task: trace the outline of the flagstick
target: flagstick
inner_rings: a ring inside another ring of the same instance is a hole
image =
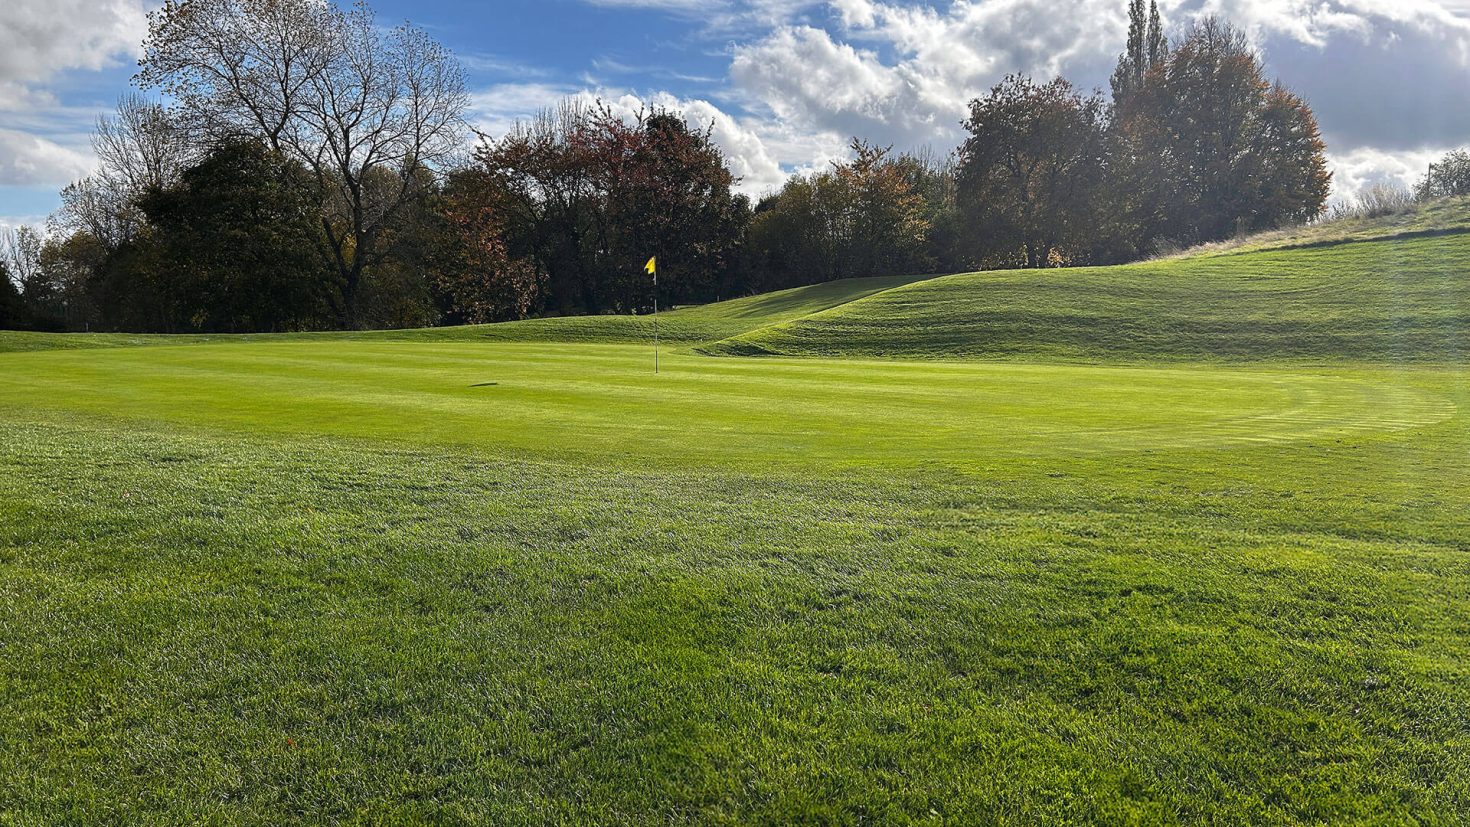
[[[654,350],[655,362],[655,374],[659,374],[659,341],[658,318],[658,308],[657,295],[658,285],[656,267],[654,275],[653,314]]]

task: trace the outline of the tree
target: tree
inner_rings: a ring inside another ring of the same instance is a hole
[[[601,292],[598,273],[590,253],[597,194],[587,153],[588,142],[579,136],[588,126],[585,106],[566,100],[556,108],[516,124],[508,134],[496,140],[485,140],[476,152],[477,171],[487,178],[484,188],[500,192],[507,224],[507,241],[511,256],[531,258],[545,275],[544,292],[537,305],[565,314],[576,312],[598,312]]]
[[[115,115],[98,117],[91,142],[98,164],[96,173],[66,187],[61,193],[62,207],[52,216],[51,227],[55,234],[68,236],[81,231],[111,250],[136,238],[145,220],[138,202],[147,191],[171,187],[197,156],[184,126],[161,105],[134,94],[120,98]]]
[[[1116,210],[1133,214],[1134,231],[1141,240],[1164,237],[1180,245],[1223,239],[1239,233],[1269,229],[1321,215],[1330,182],[1324,159],[1325,149],[1309,106],[1297,96],[1266,81],[1260,61],[1242,32],[1212,17],[1196,25],[1159,65],[1152,68],[1142,89],[1118,109],[1115,127]]]
[[[1151,0],[1150,5],[1149,23],[1146,39],[1147,69],[1151,69],[1160,64],[1167,58],[1169,49],[1167,36],[1165,34],[1157,0]],[[1143,73],[1146,77],[1147,70]]]
[[[191,129],[215,142],[249,137],[303,165],[313,173],[319,192],[319,251],[339,275],[328,300],[341,325],[359,324],[358,298],[368,273],[388,257],[381,240],[417,195],[421,171],[443,165],[459,148],[465,131],[462,116],[468,104],[462,69],[449,52],[421,30],[405,25],[388,30],[379,27],[370,8],[361,2],[346,11],[315,0],[170,0],[152,14],[138,81],[175,99]]]
[[[42,265],[43,236],[30,225],[0,231],[0,261],[17,288],[27,316],[32,324],[47,329],[61,328],[64,314],[60,289],[48,277]]]
[[[478,170],[487,180],[486,187],[499,193],[509,256],[534,260],[545,277],[540,305],[561,313],[644,309],[652,304],[652,283],[642,275],[642,265],[651,254],[660,256],[660,287],[668,301],[706,300],[730,289],[749,209],[747,201],[733,191],[735,180],[707,130],[692,129],[680,116],[659,109],[622,116],[601,105],[590,107],[567,101],[557,109],[520,124],[501,139],[485,142],[476,153]]]
[[[1096,210],[1105,161],[1105,118],[1100,96],[1083,97],[1061,77],[1041,86],[1022,76],[1010,76],[984,98],[972,102],[966,128],[970,134],[961,149],[958,188],[959,205],[972,237],[980,244],[977,255],[1004,265],[1013,262],[1033,268],[1085,258],[1097,227]]]
[[[640,267],[652,254],[660,257],[660,289],[667,303],[709,300],[729,291],[749,213],[748,200],[732,191],[736,181],[719,149],[713,143],[709,129],[694,130],[678,115],[661,109],[637,113],[627,122],[604,107],[593,111],[587,138],[600,194],[600,218],[595,224],[609,270],[605,279],[615,305],[624,309],[647,308],[652,304],[652,284]]]
[[[930,177],[937,174],[917,158],[891,155],[891,147],[875,147],[855,138],[850,146],[854,157],[846,163],[834,163],[829,170],[791,179],[778,195],[759,204],[752,224],[750,247],[755,266],[767,272],[762,286],[773,288],[845,278],[928,270],[933,264],[927,247],[934,211],[925,199],[925,187],[942,194],[942,184]]]
[[[7,266],[4,262],[0,260],[0,329],[22,329],[27,326],[28,318],[17,286],[10,276]]]
[[[1112,94],[1116,105],[1143,89],[1149,71],[1165,59],[1169,50],[1157,2],[1153,0],[1146,9],[1143,0],[1129,0],[1129,28],[1126,50],[1120,57],[1111,79]]]
[[[162,332],[271,332],[317,328],[325,320],[332,279],[317,253],[318,205],[308,171],[302,165],[257,141],[239,141],[223,145],[183,175],[177,187],[152,192],[142,204],[158,233],[148,241],[158,249],[154,279],[165,309]]]
[[[1313,113],[1304,101],[1278,83],[1267,94],[1259,112],[1249,158],[1242,163],[1248,171],[1248,181],[1256,187],[1253,197],[1255,205],[1238,219],[1246,222],[1252,230],[1304,223],[1319,216],[1324,210],[1331,187],[1331,175],[1326,166],[1324,141]]]
[[[854,160],[834,167],[840,191],[850,210],[848,261],[844,271],[853,275],[891,274],[924,267],[924,246],[930,231],[924,198],[918,188],[918,171],[909,160],[891,157],[892,147],[880,148],[856,139],[851,144]]]
[[[58,319],[67,330],[89,330],[97,318],[97,309],[93,300],[94,282],[98,273],[102,272],[113,249],[86,232],[78,232],[68,236],[50,234],[40,249],[39,263],[45,280],[55,295],[54,303],[60,307]]]
[[[1425,176],[1419,183],[1416,189],[1416,195],[1420,200],[1438,198],[1470,195],[1470,151],[1458,150],[1447,154],[1437,163],[1431,164]]]
[[[485,176],[465,171],[451,177],[442,205],[444,239],[435,246],[438,252],[434,274],[434,285],[440,295],[445,317],[450,323],[477,324],[526,318],[540,296],[542,277],[532,262],[511,257],[506,243],[503,197]]]

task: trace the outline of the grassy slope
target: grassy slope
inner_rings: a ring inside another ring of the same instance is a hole
[[[1171,258],[1180,259],[1212,254],[1309,247],[1368,240],[1404,239],[1437,235],[1470,233],[1470,197],[1441,199],[1415,204],[1396,214],[1386,216],[1342,218],[1280,230],[1204,246],[1183,252]]]
[[[0,331],[0,353],[60,349],[80,349],[219,343],[302,341],[447,341],[625,343],[650,341],[654,332],[652,317],[606,315],[536,319],[499,324],[419,329],[326,333],[217,335],[58,334]],[[718,340],[762,326],[797,318],[924,278],[919,276],[850,279],[790,289],[700,306],[683,307],[659,314],[660,336],[670,343],[685,344]]]
[[[987,272],[940,278],[888,291],[833,309],[732,337],[709,349],[719,353],[928,358],[991,357],[1058,360],[1417,361],[1458,362],[1470,349],[1470,235],[1456,235],[1334,244],[1307,248],[1208,255],[1121,267],[1068,270]]]
[[[1463,362],[1410,368],[1340,360],[1329,348],[1453,362],[1455,337],[1424,295],[1462,300],[1448,277],[1383,288],[1387,266],[1422,275],[1449,238],[1412,240],[1392,256],[1366,245],[1220,257],[1151,270],[1168,302],[1126,288],[1139,272],[1085,273],[1098,330],[1085,335],[1059,288],[1005,300],[1041,327],[1003,327],[1010,352],[966,346],[976,327],[931,327],[964,355],[1007,353],[1016,363],[710,359],[680,352],[649,376],[646,348],[609,343],[487,342],[485,336],[616,339],[638,320],[563,320],[454,331],[223,342],[187,347],[0,354],[0,823],[652,823],[1464,823],[1470,804],[1470,386]],[[839,286],[698,309],[682,341],[696,343],[835,304],[855,293]],[[1199,324],[1148,340],[1112,332],[1134,316],[1151,325],[1191,310],[1222,325],[1224,299],[1251,311],[1230,323],[1249,347],[1186,364]],[[883,292],[801,323],[941,296],[970,314],[962,276]],[[1279,325],[1315,307],[1309,355]],[[889,351],[936,357],[937,345],[894,330]],[[1288,265],[1317,288],[1293,304],[1278,283]],[[1387,295],[1401,326],[1390,347],[1374,314]],[[1047,364],[1034,356],[1083,357],[1174,365]],[[1272,266],[1257,302],[1239,266]],[[1044,342],[1029,355],[1014,344],[1023,333]]]

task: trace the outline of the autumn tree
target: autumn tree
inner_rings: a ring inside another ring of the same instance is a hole
[[[589,143],[581,134],[588,128],[586,107],[574,101],[564,101],[552,110],[543,111],[527,121],[518,122],[505,136],[483,142],[476,152],[475,172],[487,178],[484,186],[502,193],[510,255],[532,259],[545,276],[544,292],[537,303],[556,313],[595,312],[600,308],[600,274],[593,256],[593,223],[599,197],[587,155]]]
[[[441,217],[430,270],[446,323],[475,324],[521,319],[530,313],[540,297],[542,275],[532,260],[511,257],[506,240],[506,213],[503,196],[486,176],[469,169],[451,176],[436,214]]]
[[[1251,203],[1241,211],[1236,223],[1244,222],[1252,231],[1304,223],[1322,214],[1331,189],[1331,175],[1326,166],[1324,142],[1314,115],[1305,101],[1278,83],[1267,92],[1256,117],[1253,138],[1247,157],[1242,163],[1246,173]]]
[[[1155,238],[1188,245],[1311,219],[1323,212],[1330,185],[1323,143],[1313,113],[1302,99],[1265,79],[1263,65],[1242,31],[1211,17],[1199,23],[1149,73],[1142,89],[1117,107],[1113,129],[1113,212],[1129,216],[1140,252]]]
[[[1085,259],[1097,226],[1098,197],[1103,180],[1105,159],[1105,119],[1103,102],[1099,96],[1083,97],[1061,77],[1040,86],[1024,76],[1010,76],[984,98],[973,101],[966,127],[970,135],[961,147],[958,189],[960,208],[978,257],[1002,265],[1013,263],[1032,268]]]
[[[749,214],[748,200],[734,191],[736,180],[707,128],[693,129],[680,115],[664,110],[641,112],[626,120],[604,108],[593,111],[590,150],[602,194],[602,219],[596,225],[611,269],[608,280],[618,295],[615,302],[622,308],[640,308],[651,304],[652,285],[640,266],[653,254],[660,259],[660,290],[666,303],[707,301],[729,292]]]
[[[652,254],[660,258],[660,285],[668,301],[709,300],[728,288],[749,209],[746,200],[733,191],[735,180],[707,130],[694,129],[674,113],[655,110],[622,116],[606,107],[569,102],[515,128],[503,138],[485,143],[477,153],[478,169],[503,196],[509,255],[530,257],[546,275],[544,305],[558,313],[635,310],[652,305],[652,282],[642,275],[642,265]]]
[[[750,247],[754,266],[766,272],[762,286],[769,288],[855,277],[926,271],[933,265],[927,248],[933,215],[925,198],[926,188],[933,186],[937,194],[942,186],[930,177],[931,170],[915,157],[893,155],[891,147],[877,147],[855,138],[850,146],[852,158],[823,171],[791,179],[776,196],[758,205],[752,226]]]

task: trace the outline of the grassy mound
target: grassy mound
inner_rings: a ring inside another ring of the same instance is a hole
[[[1470,350],[1470,235],[1448,234],[1170,259],[1122,267],[976,273],[941,278],[894,289],[823,312],[735,336],[707,348],[708,353],[927,358],[988,358],[1163,361],[1363,360],[1455,362]]]

